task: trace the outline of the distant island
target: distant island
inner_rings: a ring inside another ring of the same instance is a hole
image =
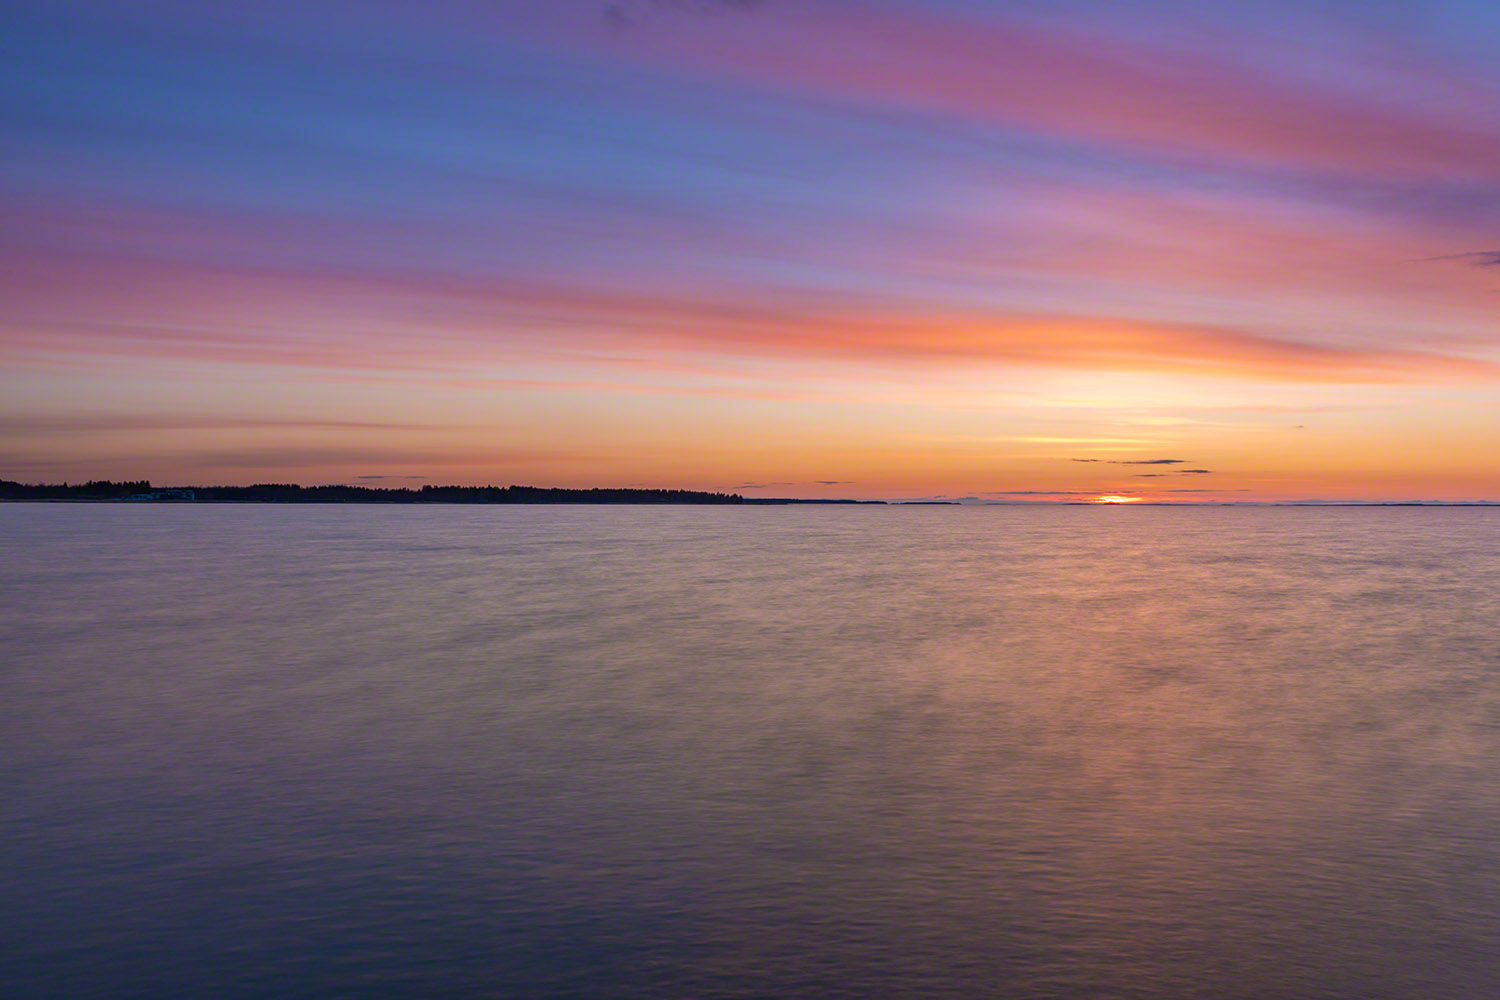
[[[248,486],[194,486],[154,487],[148,480],[120,482],[98,480],[80,484],[27,484],[0,479],[0,501],[146,502],[150,503],[368,503],[734,505],[837,504],[881,504],[885,501],[830,500],[786,498],[747,498],[739,494],[684,490],[611,488],[574,489],[525,486],[487,486],[425,485],[415,489],[349,485],[302,486],[295,484],[259,484]]]

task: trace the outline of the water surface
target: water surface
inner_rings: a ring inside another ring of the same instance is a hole
[[[1474,998],[1500,990],[1500,509],[155,506],[0,504],[0,977],[6,997],[1244,997]]]

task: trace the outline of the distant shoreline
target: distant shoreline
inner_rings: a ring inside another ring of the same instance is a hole
[[[53,503],[257,504],[514,505],[757,506],[820,505],[1057,507],[1061,506],[1104,507],[1362,507],[1500,507],[1497,501],[1333,501],[1311,500],[1277,501],[1137,501],[1126,504],[1076,500],[1034,501],[874,500],[769,497],[746,497],[740,494],[685,490],[622,488],[551,488],[527,486],[424,486],[415,489],[338,485],[258,484],[250,486],[200,486],[154,487],[147,481],[115,482],[102,479],[81,484],[27,484],[0,479],[0,503],[32,502]]]
[[[250,486],[154,486],[148,481],[92,481],[82,484],[27,484],[0,479],[0,502],[143,503],[204,503],[433,504],[533,505],[554,504],[623,505],[693,505],[886,504],[879,500],[774,498],[748,498],[736,493],[660,489],[610,488],[573,489],[524,486],[449,486],[426,485],[415,489],[346,485],[306,486],[295,484],[258,484]]]

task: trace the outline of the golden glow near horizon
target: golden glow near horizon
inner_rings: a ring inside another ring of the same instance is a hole
[[[1109,494],[1097,497],[1093,502],[1103,504],[1122,504],[1140,502],[1144,499],[1140,497]]]

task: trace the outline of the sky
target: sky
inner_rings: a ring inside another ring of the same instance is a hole
[[[1486,0],[1117,3],[1086,0],[269,0],[254,4],[54,1],[11,8],[0,66],[0,478],[37,482],[148,478],[157,484],[440,483],[689,488],[768,496],[1046,498],[1500,500],[1500,6]]]

